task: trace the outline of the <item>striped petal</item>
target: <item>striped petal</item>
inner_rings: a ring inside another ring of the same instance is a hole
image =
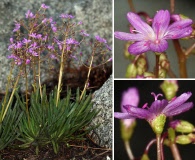
[[[142,34],[137,33],[139,34],[133,34],[122,32],[114,32],[115,39],[116,38],[121,40],[130,41],[142,41],[144,39],[144,35]]]
[[[150,50],[148,41],[139,41],[141,42],[136,42],[130,45],[128,49],[129,53],[134,55],[138,55],[148,51]]]
[[[114,117],[120,119],[127,119],[136,118],[132,116],[128,113],[114,112]]]
[[[168,10],[161,10],[159,11],[158,11],[153,20],[152,27],[157,37],[155,38],[159,39],[157,38],[162,38],[168,27],[170,22],[170,14]]]
[[[150,36],[154,37],[154,32],[152,28],[146,23],[136,14],[134,13],[130,12],[127,14],[127,18],[128,20],[131,24],[138,32],[143,34],[147,37],[151,37]]]
[[[191,109],[193,107],[193,103],[191,102],[187,102],[189,103],[185,103],[177,107],[176,107],[173,109],[169,111],[164,112],[166,111],[163,111],[163,113],[167,116],[174,116],[187,111]]]
[[[158,52],[164,52],[168,47],[168,42],[166,40],[162,39],[161,40],[157,40],[153,42],[150,43],[150,47],[149,45],[151,51]]]

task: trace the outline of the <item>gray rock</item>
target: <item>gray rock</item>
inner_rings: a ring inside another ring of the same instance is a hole
[[[40,7],[43,2],[51,7],[46,11],[48,17],[52,16],[55,21],[60,20],[59,15],[62,13],[66,13],[70,14],[75,15],[76,21],[82,21],[83,23],[82,28],[93,37],[96,35],[99,35],[107,40],[109,45],[111,45],[112,39],[112,0],[67,0],[65,1],[61,0],[57,1],[49,0],[38,0],[40,1],[32,0],[1,0],[0,5],[0,54],[1,52],[0,61],[0,92],[3,92],[5,90],[5,86],[7,79],[8,74],[10,69],[9,62],[6,57],[10,54],[7,48],[9,44],[9,39],[12,35],[12,31],[14,27],[14,21],[20,19],[25,18],[25,14],[29,9],[33,12],[37,11]],[[42,72],[45,73],[41,76],[46,79],[52,75],[46,70]],[[88,46],[84,48],[84,54],[89,51]],[[107,55],[110,57],[112,54]]]
[[[96,118],[92,120],[92,123],[90,124],[95,125],[100,124],[100,126],[99,127],[95,129],[94,134],[92,134],[93,138],[94,141],[98,144],[103,147],[110,148],[112,148],[112,106],[113,108],[112,103],[112,74],[110,77],[104,84],[101,88],[94,93],[94,96],[92,101],[94,102],[93,107],[95,109],[100,110],[100,111]]]

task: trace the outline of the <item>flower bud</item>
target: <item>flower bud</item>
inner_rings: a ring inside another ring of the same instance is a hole
[[[194,128],[194,126],[190,123],[188,121],[180,120],[175,120],[171,122],[170,123],[170,128],[171,126],[174,130],[175,129],[176,132],[187,133],[189,133],[193,132]]]
[[[159,70],[159,76],[157,77],[162,78],[166,78],[166,73],[168,72],[164,69],[162,68],[160,69]]]
[[[153,73],[149,72],[145,72],[144,75],[145,78],[155,78],[155,75]]]
[[[126,120],[121,120],[120,127],[121,125],[121,138],[125,141],[129,141],[131,139],[134,129],[136,125],[136,120],[134,119],[124,119]],[[126,121],[130,121],[128,123],[128,128],[126,124],[128,122]]]
[[[178,84],[176,80],[165,80],[160,86],[160,87],[165,95],[166,99],[170,101],[171,99],[175,97],[178,90]]]
[[[132,43],[133,42],[129,41],[125,44],[124,54],[125,58],[129,59],[133,61],[135,59],[135,55],[131,54],[128,52],[128,48]]]
[[[189,144],[192,142],[190,137],[187,135],[180,135],[176,137],[176,143],[184,145]]]
[[[128,65],[126,73],[126,77],[129,78],[135,78],[137,74],[137,69],[134,63],[132,63]]]
[[[171,142],[174,142],[175,138],[175,132],[173,128],[169,128],[168,131],[168,137]]]
[[[148,154],[143,154],[143,157],[142,155],[141,160],[150,160],[148,156]]]
[[[122,96],[121,105],[121,111],[123,112],[127,112],[127,110],[122,106],[127,105],[138,106],[139,100],[139,93],[137,89],[138,88],[132,87],[130,88],[129,88],[123,92]],[[121,135],[124,141],[125,140],[129,140],[131,137],[133,133],[135,125],[136,125],[136,123],[135,119],[125,119],[121,120]]]
[[[136,62],[136,66],[140,68],[144,68],[146,71],[147,67],[147,61],[145,56],[144,55],[140,55]]]

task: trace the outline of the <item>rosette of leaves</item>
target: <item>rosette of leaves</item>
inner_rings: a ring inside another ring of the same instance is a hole
[[[81,100],[79,99],[80,95],[79,89],[77,90],[76,97],[73,101],[70,90],[68,88],[67,95],[65,98],[59,100],[56,107],[57,92],[57,88],[53,89],[55,90],[47,96],[45,86],[41,97],[38,89],[37,92],[31,94],[30,99],[30,104],[28,112],[22,119],[20,125],[21,136],[17,139],[24,143],[19,146],[22,148],[30,147],[32,145],[36,147],[36,152],[38,155],[39,147],[48,144],[52,144],[54,152],[57,153],[59,149],[59,144],[63,142],[67,143],[71,140],[80,140],[84,139],[84,135],[85,135],[97,126],[87,127],[91,121],[98,113],[98,111],[92,109],[91,95],[87,95],[85,94]],[[19,101],[21,106],[25,111],[25,102],[22,100]]]
[[[16,139],[19,135],[18,125],[20,121],[23,114],[23,113],[19,107],[18,109],[18,101],[17,101],[13,103],[13,98],[11,101],[8,108],[7,107],[8,102],[9,100],[9,96],[6,96],[0,103],[0,139],[0,150],[4,149],[6,147]]]

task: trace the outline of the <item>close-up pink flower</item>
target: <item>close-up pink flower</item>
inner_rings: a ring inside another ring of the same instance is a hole
[[[174,22],[170,24],[170,14],[168,10],[159,10],[154,17],[153,21],[151,26],[145,22],[136,14],[132,12],[127,13],[127,18],[131,25],[135,28],[134,33],[128,33],[116,31],[114,34],[116,39],[135,42],[129,46],[128,50],[130,54],[138,55],[148,51],[159,52],[164,52],[168,49],[168,44],[167,40],[170,39],[178,39],[183,38],[189,36],[192,32],[192,20],[190,19],[185,19]]]

